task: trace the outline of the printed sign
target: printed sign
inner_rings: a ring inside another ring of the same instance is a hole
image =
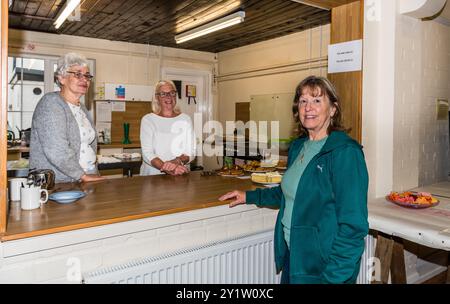
[[[328,50],[328,73],[336,73],[357,71],[361,71],[362,67],[362,40],[356,40],[352,41],[329,45]]]

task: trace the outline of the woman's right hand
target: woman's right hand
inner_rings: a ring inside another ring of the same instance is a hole
[[[82,183],[89,182],[102,181],[106,179],[106,177],[98,175],[90,174],[85,174],[80,178]]]
[[[161,167],[160,171],[162,171],[166,173],[170,174],[176,169],[177,165],[170,161],[165,161]]]
[[[161,166],[161,171],[171,175],[182,175],[188,172],[185,166],[181,165],[179,165],[171,161],[166,161],[167,162],[164,162],[162,168]]]
[[[229,192],[219,198],[220,201],[222,201],[230,199],[235,199],[235,200],[229,203],[229,208],[233,207],[237,205],[244,204],[246,201],[246,193],[242,191],[234,190],[236,191]]]

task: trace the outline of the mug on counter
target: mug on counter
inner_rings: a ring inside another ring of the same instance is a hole
[[[21,192],[22,182],[24,186],[25,185],[27,184],[27,178],[11,178],[9,181],[9,199],[12,201],[20,201],[21,197]]]
[[[41,204],[47,203],[48,199],[48,192],[46,189],[42,189],[39,187],[32,186],[30,187],[24,187],[20,189],[21,191],[21,209],[26,210],[31,210],[39,208]],[[45,193],[45,199],[42,199],[42,193]]]

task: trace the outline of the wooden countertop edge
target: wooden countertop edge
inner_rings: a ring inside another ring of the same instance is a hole
[[[52,228],[37,230],[23,233],[15,234],[0,234],[0,241],[2,242],[16,240],[32,237],[46,235],[55,233],[64,232],[80,229],[88,228],[111,224],[146,218],[188,211],[200,209],[205,208],[214,207],[228,204],[228,202],[217,201],[217,202],[206,203],[195,206],[177,208],[164,210],[133,215],[102,220],[95,221],[64,226]]]

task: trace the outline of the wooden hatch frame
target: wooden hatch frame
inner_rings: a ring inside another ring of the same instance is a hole
[[[7,136],[7,82],[8,38],[8,1],[1,1],[0,22],[1,39],[0,76],[1,85],[0,98],[0,114],[1,118],[0,135],[0,237],[6,232],[7,224],[7,141],[5,140]],[[331,43],[336,43],[354,40],[363,38],[364,4],[364,0],[330,0],[328,1],[320,1],[321,4],[326,3],[330,6],[332,11],[331,34]],[[338,92],[340,92],[341,98],[345,103],[344,108],[345,123],[353,129],[351,135],[360,142],[361,141],[362,89],[362,71],[357,72],[341,73],[329,75],[330,80],[335,84]],[[311,0],[302,2],[311,4],[318,3],[319,1]],[[350,105],[348,114],[345,110],[347,104]]]

